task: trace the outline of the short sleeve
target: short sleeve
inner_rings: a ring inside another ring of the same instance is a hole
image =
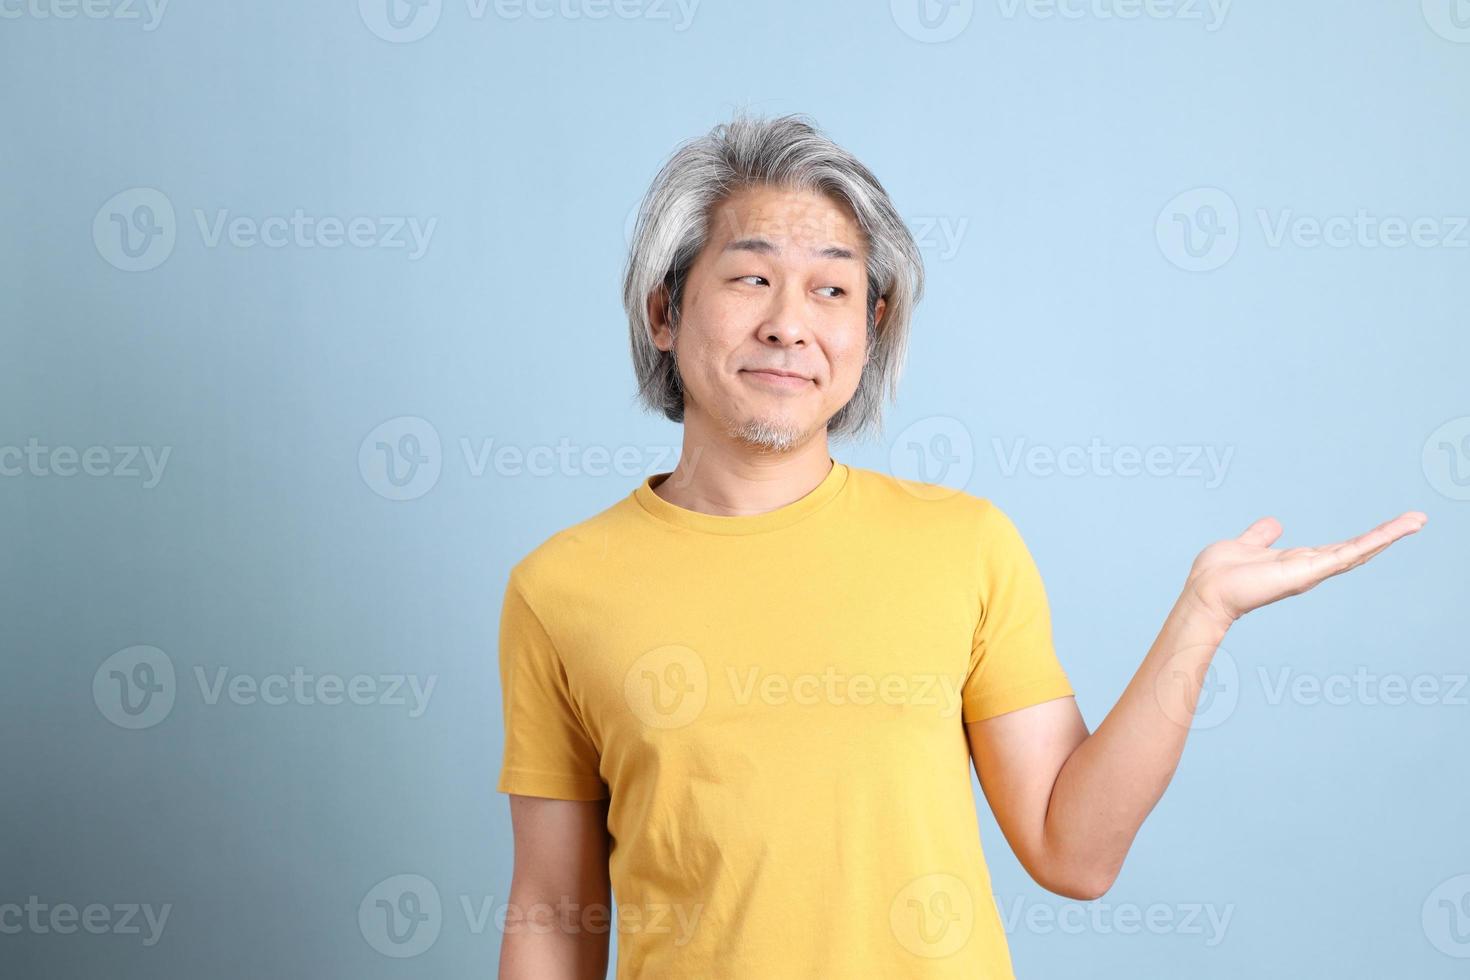
[[[974,635],[968,673],[962,691],[962,718],[967,724],[1075,693],[1054,651],[1049,608],[1040,573],[1017,528],[1003,511],[986,499],[980,521],[978,548],[980,612]]]
[[[504,718],[504,752],[497,790],[503,793],[570,800],[597,800],[610,795],[599,774],[599,754],[573,705],[564,664],[540,618],[530,606],[513,570],[506,588],[499,629],[499,667]]]

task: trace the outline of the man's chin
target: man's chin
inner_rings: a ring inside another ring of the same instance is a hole
[[[785,419],[751,418],[731,426],[730,432],[732,436],[750,447],[774,453],[788,452],[803,444],[813,430]]]

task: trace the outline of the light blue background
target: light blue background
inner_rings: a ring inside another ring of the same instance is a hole
[[[1427,528],[1352,574],[1248,616],[1226,639],[1238,679],[1213,678],[1231,709],[1192,735],[1174,783],[1141,832],[1119,881],[1079,929],[1024,917],[1076,906],[1028,881],[986,811],[982,831],[1010,934],[1020,977],[1462,977],[1470,954],[1470,899],[1451,917],[1470,870],[1465,762],[1470,707],[1460,704],[1274,703],[1258,673],[1427,675],[1446,693],[1466,671],[1466,488],[1468,231],[1458,245],[1270,244],[1275,221],[1357,215],[1430,219],[1443,238],[1470,209],[1470,39],[1440,3],[1239,2],[1215,15],[1113,17],[1127,2],[1075,4],[1076,19],[1001,0],[955,7],[928,42],[911,5],[703,1],[685,25],[676,7],[629,1],[637,17],[505,16],[446,0],[427,35],[405,43],[353,2],[169,3],[160,21],[42,17],[58,0],[4,1],[0,30],[0,445],[170,449],[162,478],[15,473],[0,478],[4,646],[0,902],[173,904],[160,942],[129,934],[0,934],[0,973],[11,976],[395,978],[493,976],[500,934],[466,919],[461,903],[504,902],[512,867],[507,799],[494,791],[501,744],[495,633],[507,568],[549,534],[620,499],[647,473],[671,469],[679,428],[636,409],[618,288],[628,214],[667,153],[744,105],[765,113],[806,112],[875,170],[922,241],[929,276],[900,400],[881,443],[833,446],[843,461],[882,470],[918,439],[959,465],[943,476],[1000,503],[1020,526],[1048,582],[1059,652],[1094,728],[1133,675],[1200,547],[1273,513],[1289,546],[1347,538],[1409,508],[1429,513]],[[292,215],[437,220],[426,248],[209,245],[194,217]],[[194,669],[258,678],[291,673],[435,678],[427,707],[207,701]],[[1209,447],[1233,453],[1219,486],[1186,471],[1130,477],[1007,469],[992,440],[1060,450],[1096,439],[1109,447]],[[382,881],[406,873],[431,881],[444,903],[438,938],[414,958],[383,956],[358,924],[359,906]],[[158,723],[132,731],[109,720],[107,658],[138,644],[159,648],[176,671],[175,704]],[[175,211],[173,249],[152,269],[128,272],[104,202],[134,188],[155,188]],[[517,447],[633,447],[638,473],[529,475],[467,462],[488,440]],[[1178,213],[1206,227],[1197,188],[1217,188],[1238,211],[1200,272],[1169,234]],[[375,443],[433,432],[419,484],[396,490],[380,471]],[[1124,934],[1115,906],[1166,907],[1168,932]],[[1184,922],[1193,904],[1231,915],[1223,937]]]

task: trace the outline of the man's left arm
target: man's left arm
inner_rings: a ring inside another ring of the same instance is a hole
[[[1398,539],[1421,528],[1427,518],[1411,511],[1353,539],[1322,548],[1271,549],[1282,530],[1272,517],[1259,520],[1238,537],[1213,544],[1195,560],[1183,591],[1129,685],[1095,732],[1089,733],[1073,696],[1057,698],[965,725],[971,753],[984,793],[1009,844],[1032,878],[1050,891],[1081,900],[1095,899],[1112,887],[1138,830],[1169,784],[1183,751],[1208,666],[1231,623],[1250,610],[1308,590],[1325,579],[1360,565]]]

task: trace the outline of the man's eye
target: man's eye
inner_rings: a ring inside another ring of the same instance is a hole
[[[737,277],[736,281],[741,281],[756,280],[762,283],[769,284],[769,281],[762,276],[752,274],[747,276]],[[830,298],[836,298],[841,295],[846,295],[847,290],[842,287],[832,286],[819,288],[823,290],[834,290],[835,292]]]

